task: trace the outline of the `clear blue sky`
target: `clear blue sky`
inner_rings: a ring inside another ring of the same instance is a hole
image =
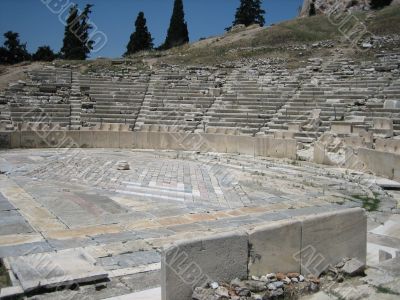
[[[0,0],[0,45],[4,43],[3,33],[9,30],[19,32],[21,42],[27,42],[28,50],[32,52],[36,51],[37,47],[43,45],[50,45],[54,51],[59,51],[62,45],[64,26],[59,20],[58,15],[51,12],[42,2],[51,1],[65,2],[69,1],[78,4],[81,9],[87,3],[94,4],[93,12],[90,20],[97,25],[99,29],[106,34],[108,41],[103,48],[91,57],[120,57],[126,49],[130,34],[134,31],[134,22],[139,11],[144,11],[150,32],[153,36],[155,45],[159,45],[164,41],[172,11],[174,0],[57,0]],[[207,37],[223,33],[225,28],[231,24],[237,7],[239,6],[240,0],[184,0],[186,19],[189,29],[191,42],[195,41],[202,37]],[[303,0],[263,0],[263,7],[267,11],[266,16],[267,24],[275,23],[293,18],[297,15],[299,6],[303,3]]]

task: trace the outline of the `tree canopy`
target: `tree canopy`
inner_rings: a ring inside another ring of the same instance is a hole
[[[64,35],[63,46],[61,50],[61,55],[64,59],[73,60],[85,60],[90,52],[93,48],[93,44],[94,42],[89,39],[89,32],[92,28],[89,21],[89,16],[91,12],[93,5],[87,4],[84,10],[80,14],[77,5],[75,5],[70,8],[69,15],[66,26],[65,25]]]
[[[30,59],[31,57],[26,48],[26,44],[21,44],[18,33],[9,31],[4,34],[5,39],[4,46],[0,48],[0,63],[11,64],[18,63]]]
[[[170,22],[170,24],[165,42],[160,48],[163,49],[169,49],[173,47],[179,46],[189,42],[189,34],[187,24],[185,21],[185,17],[183,4],[182,0],[175,0],[174,5],[173,13]]]
[[[392,0],[371,0],[370,3],[371,10],[372,9],[380,9],[391,4]]]
[[[135,24],[135,32],[130,36],[130,40],[127,46],[127,50],[124,56],[131,54],[141,51],[145,50],[149,50],[153,48],[153,39],[148,29],[146,24],[147,22],[143,12],[139,12]]]
[[[309,12],[309,16],[313,16],[317,14],[316,13],[315,0],[314,0],[310,3]]]
[[[34,53],[32,57],[34,61],[52,61],[57,58],[57,56],[52,50],[49,46],[42,46],[37,49],[36,53]]]
[[[265,15],[265,10],[263,10],[261,6],[262,4],[262,0],[241,0],[240,5],[237,9],[235,16],[235,20],[234,20],[232,25],[234,26],[242,24],[246,26],[255,24],[259,24],[260,26],[264,26],[265,22],[264,13]]]

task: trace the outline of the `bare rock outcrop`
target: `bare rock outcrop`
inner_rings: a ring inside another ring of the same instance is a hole
[[[314,2],[317,14],[329,14],[335,11],[336,13],[341,12],[351,11],[370,10],[370,0],[304,0],[302,8],[300,15],[302,17],[308,16],[311,2]],[[400,5],[400,0],[393,0],[391,5]]]

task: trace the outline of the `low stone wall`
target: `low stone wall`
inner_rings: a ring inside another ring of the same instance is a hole
[[[0,148],[84,148],[117,148],[140,149],[177,150],[181,150],[207,152],[232,153],[260,156],[296,159],[297,155],[297,141],[289,139],[276,139],[269,137],[260,137],[240,136],[216,134],[202,134],[147,132],[134,132],[92,131],[18,131],[14,132],[0,132]]]
[[[377,139],[376,142],[375,146],[375,150],[385,152],[389,152],[397,154],[400,154],[400,140],[396,139]]]
[[[365,172],[369,171],[377,175],[396,180],[400,180],[400,155],[394,153],[378,151],[365,148],[359,148],[356,153],[353,149],[346,150],[346,167],[352,169],[359,171]]]
[[[163,300],[182,300],[191,299],[193,289],[211,281],[229,281],[235,278],[244,279],[252,275],[258,276],[273,272],[298,272],[305,275],[312,274],[318,276],[330,267],[337,264],[344,258],[355,258],[366,264],[367,222],[365,211],[360,208],[353,208],[327,213],[274,222],[254,228],[245,232],[235,232],[199,239],[179,242],[168,247],[163,250],[161,271],[162,275],[161,287]]]

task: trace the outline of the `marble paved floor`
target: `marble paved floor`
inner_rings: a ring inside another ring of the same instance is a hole
[[[303,162],[295,162],[245,156],[166,151],[144,151],[92,149],[14,150],[0,152],[0,257],[7,257],[77,248],[86,250],[108,273],[112,279],[145,272],[158,272],[160,265],[160,251],[161,247],[176,240],[230,230],[297,216],[362,205],[357,195],[374,195],[378,193],[389,205],[396,206],[397,202],[367,180],[368,176],[339,169],[327,168]],[[108,295],[104,294],[103,298],[125,294],[137,290],[138,284],[133,283],[128,289],[109,289]],[[129,162],[130,170],[118,170],[117,165],[119,161]],[[149,287],[157,285],[156,276],[149,281]]]

